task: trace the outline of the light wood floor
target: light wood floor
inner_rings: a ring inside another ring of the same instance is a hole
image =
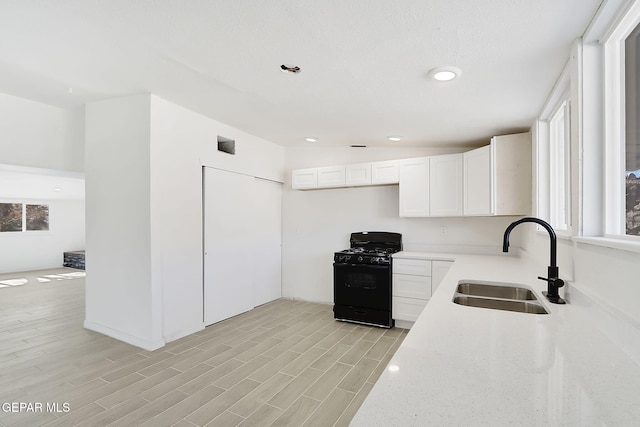
[[[206,426],[347,426],[406,334],[406,330],[376,328],[334,321],[330,305],[280,299],[181,339],[153,352],[145,351],[83,328],[84,312],[84,278],[59,275],[76,272],[71,268],[0,275],[0,280],[26,278],[28,284],[0,288],[0,426],[93,426]],[[11,404],[32,404],[32,412],[11,413]]]

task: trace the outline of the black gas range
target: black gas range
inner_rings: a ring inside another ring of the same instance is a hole
[[[393,326],[391,307],[391,278],[392,271],[391,254],[402,250],[402,234],[389,232],[358,232],[351,234],[350,248],[334,253],[334,319],[389,328]]]

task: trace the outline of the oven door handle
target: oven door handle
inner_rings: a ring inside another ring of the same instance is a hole
[[[391,266],[388,264],[359,264],[343,263],[339,263],[335,262],[333,266],[346,267],[362,267],[376,269],[387,269]]]

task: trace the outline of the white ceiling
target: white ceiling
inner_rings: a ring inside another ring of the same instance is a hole
[[[317,145],[351,145],[388,146],[387,135],[403,135],[402,146],[476,145],[493,135],[529,129],[567,60],[571,42],[584,33],[602,0],[111,0],[0,1],[0,91],[70,109],[95,100],[148,91],[176,103],[282,145],[303,145],[305,136],[318,136]],[[427,79],[429,69],[450,64],[462,69],[462,76],[453,82],[441,83]],[[291,76],[280,71],[280,64],[300,65],[302,72]]]

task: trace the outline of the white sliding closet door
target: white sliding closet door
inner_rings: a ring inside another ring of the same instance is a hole
[[[254,186],[254,177],[205,167],[204,174],[204,323],[209,325],[247,311],[254,307],[252,262],[253,250],[251,246],[254,208],[252,198]]]
[[[272,301],[281,297],[281,215],[282,184],[276,182],[255,178],[253,196],[253,224],[254,228],[253,243],[253,263],[251,267],[253,272],[254,294],[254,305],[257,306]]]

